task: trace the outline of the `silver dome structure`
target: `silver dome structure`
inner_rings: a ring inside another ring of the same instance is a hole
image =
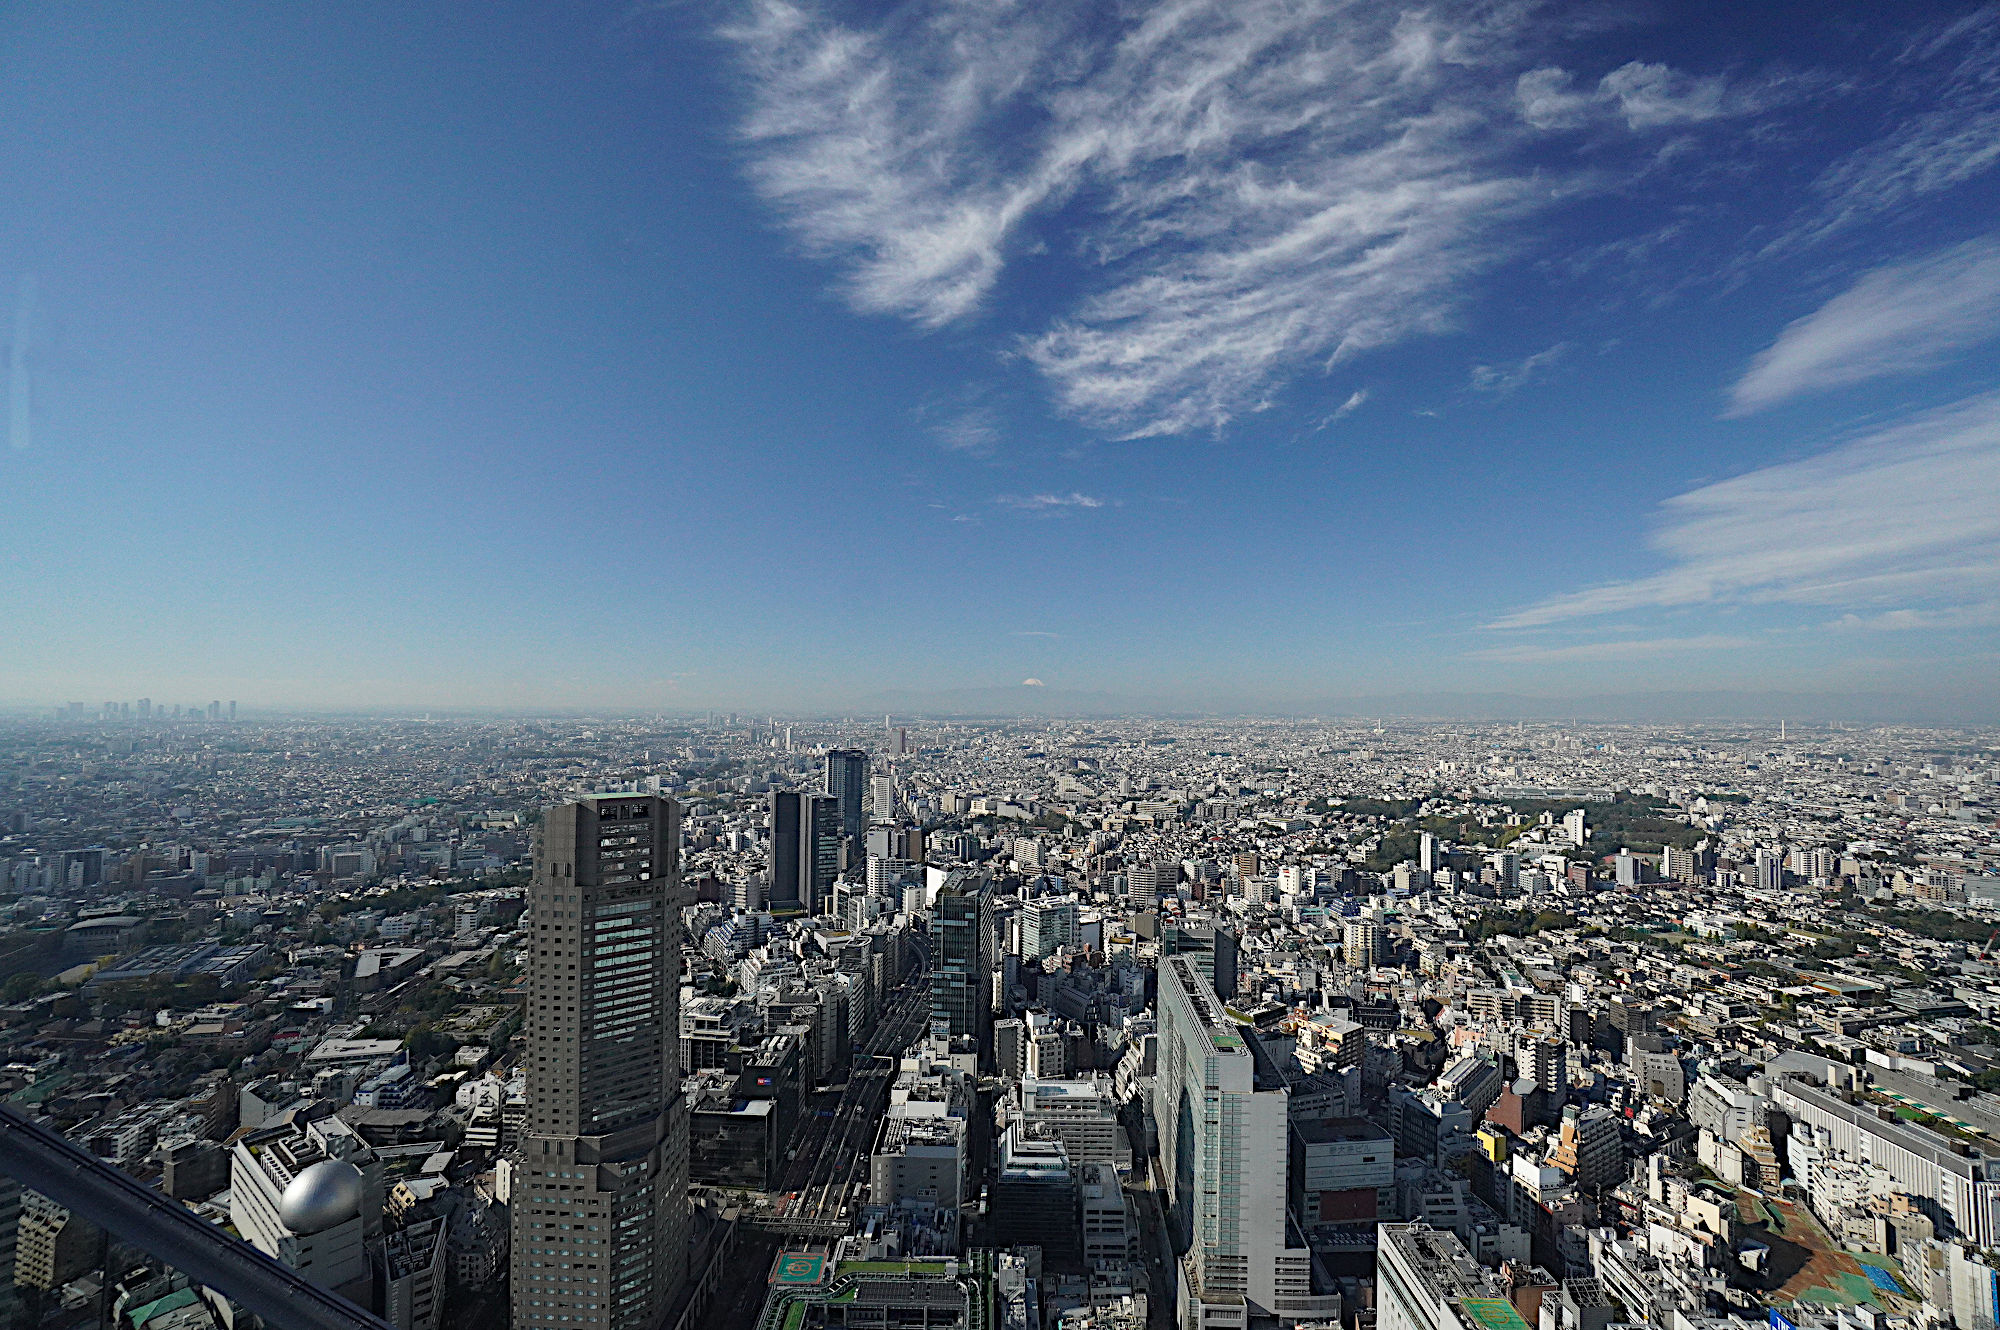
[[[315,1163],[300,1172],[285,1188],[279,1204],[279,1219],[292,1233],[303,1235],[326,1230],[356,1215],[359,1211],[364,1195],[363,1177],[357,1166],[342,1160],[325,1159]]]

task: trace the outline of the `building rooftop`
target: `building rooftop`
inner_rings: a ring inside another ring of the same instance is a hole
[[[964,1135],[964,1120],[943,1116],[893,1115],[886,1120],[881,1140],[876,1150],[876,1154],[891,1154],[913,1148],[936,1148],[956,1145]]]
[[[1292,1122],[1292,1129],[1301,1139],[1309,1143],[1390,1141],[1391,1135],[1388,1130],[1365,1118],[1352,1117],[1322,1120],[1305,1119]]]
[[[1212,988],[1188,958],[1176,956],[1167,959],[1166,964],[1173,968],[1199,1021],[1207,1041],[1213,1051],[1228,1056],[1243,1056],[1247,1051],[1238,1026],[1228,1018],[1220,1003],[1215,1000]]]
[[[1501,1291],[1495,1276],[1473,1261],[1462,1241],[1450,1230],[1434,1229],[1422,1224],[1387,1224],[1380,1227],[1377,1240],[1395,1246],[1435,1295],[1448,1300],[1494,1299]],[[1521,1330],[1512,1326],[1499,1326],[1494,1330]]]
[[[1966,1179],[1978,1178],[1991,1159],[1968,1144],[1964,1146],[1967,1153],[1960,1153],[1953,1141],[1898,1119],[1881,1117],[1871,1105],[1846,1102],[1837,1096],[1803,1081],[1789,1080],[1778,1086],[1779,1092],[1790,1094],[1809,1105],[1892,1142],[1936,1166]]]

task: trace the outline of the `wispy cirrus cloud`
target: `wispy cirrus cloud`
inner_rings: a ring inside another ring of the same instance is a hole
[[[1972,398],[1863,435],[1811,458],[1760,469],[1668,499],[1650,543],[1669,565],[1657,574],[1557,596],[1494,620],[1490,629],[1532,629],[1638,611],[1777,604],[1845,611],[1844,623],[1889,628],[1965,626],[2000,611],[2000,392]]]
[[[1569,343],[1560,342],[1517,362],[1504,365],[1475,365],[1470,374],[1470,386],[1476,391],[1503,395],[1515,391],[1536,381],[1569,353]]]
[[[1515,94],[1521,117],[1537,130],[1578,129],[1610,117],[1621,118],[1629,129],[1642,130],[1686,125],[1757,111],[1773,99],[1774,91],[1754,85],[1732,84],[1720,75],[1696,77],[1662,64],[1632,61],[1607,73],[1592,87],[1578,88],[1574,74],[1559,67],[1541,67],[1522,74],[1516,81]]]
[[[1558,645],[1523,643],[1481,649],[1468,653],[1468,658],[1503,663],[1530,663],[1595,662],[1638,659],[1665,655],[1736,650],[1756,645],[1754,639],[1740,636],[1706,634],[1692,636],[1649,638],[1626,638]]]
[[[1065,183],[1061,176],[1018,160],[981,160],[964,149],[996,104],[1017,97],[1069,26],[1052,12],[1040,17],[1028,5],[941,6],[930,15],[903,11],[872,31],[831,22],[807,4],[758,0],[720,30],[742,55],[754,97],[740,134],[753,147],[750,173],[760,192],[784,213],[810,253],[841,261],[845,297],[859,310],[903,315],[925,326],[938,327],[974,309],[1002,267],[1001,243],[1027,212]]]
[[[1956,606],[1940,609],[1896,609],[1873,614],[1851,614],[1844,616],[1833,625],[1837,628],[1876,631],[1902,631],[1924,629],[1953,629],[2000,627],[2000,602]]]
[[[1569,20],[1560,6],[1532,0],[1465,0],[1418,10],[1347,0],[1170,0],[1109,9],[1075,0],[1038,4],[913,0],[865,20],[837,21],[809,0],[750,0],[724,32],[741,54],[751,104],[740,131],[754,185],[809,252],[833,263],[850,304],[933,328],[972,318],[994,294],[1013,255],[1046,245],[1086,269],[1077,290],[1015,345],[1069,415],[1127,438],[1213,430],[1266,407],[1291,375],[1455,323],[1468,281],[1523,243],[1516,225],[1582,186],[1586,169],[1529,152],[1578,115],[1556,100],[1580,96],[1626,133],[1688,128],[1762,105],[1736,84],[1637,62],[1612,70],[1583,95],[1545,57]],[[1525,73],[1541,80],[1545,109],[1534,124],[1518,92]]]
[[[928,426],[929,435],[942,449],[983,457],[993,452],[1000,442],[1001,432],[998,420],[991,412],[975,409],[933,422]]]
[[[2000,5],[1987,4],[1957,19],[1932,26],[1907,42],[1887,65],[1883,85],[1870,91],[1870,100],[1883,107],[1888,121],[1880,134],[1830,164],[1813,183],[1817,201],[1765,249],[1767,254],[1818,243],[1872,217],[1895,213],[1918,201],[1967,182],[2000,165]]]
[[[1320,419],[1314,427],[1314,433],[1323,430],[1347,417],[1359,409],[1368,401],[1371,394],[1369,389],[1363,388],[1354,391],[1335,409]]]
[[[998,495],[994,500],[997,505],[1019,511],[1041,515],[1063,515],[1073,511],[1098,509],[1107,506],[1103,499],[1073,491],[1067,493],[1039,493],[1028,495]]]
[[[1729,415],[1745,415],[1804,394],[1934,368],[1955,352],[2000,335],[2000,243],[1990,238],[1955,246],[1913,261],[1877,268],[1813,313],[1786,326],[1772,346],[1758,355],[1732,392]]]

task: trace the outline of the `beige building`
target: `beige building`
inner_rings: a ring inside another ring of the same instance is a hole
[[[96,1260],[97,1229],[49,1198],[29,1189],[21,1192],[20,1215],[17,1231],[14,1283],[47,1291],[53,1290],[91,1269]]]
[[[672,800],[650,795],[604,794],[547,810],[529,894],[528,1111],[518,1168],[512,1172],[512,1330],[652,1330],[676,1301],[686,1276],[688,1231],[688,1108],[681,1094],[679,994],[680,971],[679,808]]]

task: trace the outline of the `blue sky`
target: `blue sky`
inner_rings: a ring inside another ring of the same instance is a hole
[[[1185,1],[1152,5],[711,3],[446,6],[11,5],[0,16],[0,271],[7,297],[8,444],[0,450],[0,701],[240,698],[246,705],[731,707],[798,712],[1021,686],[1226,711],[1389,695],[1773,692],[1937,698],[1971,716],[2000,708],[2000,7]]]

